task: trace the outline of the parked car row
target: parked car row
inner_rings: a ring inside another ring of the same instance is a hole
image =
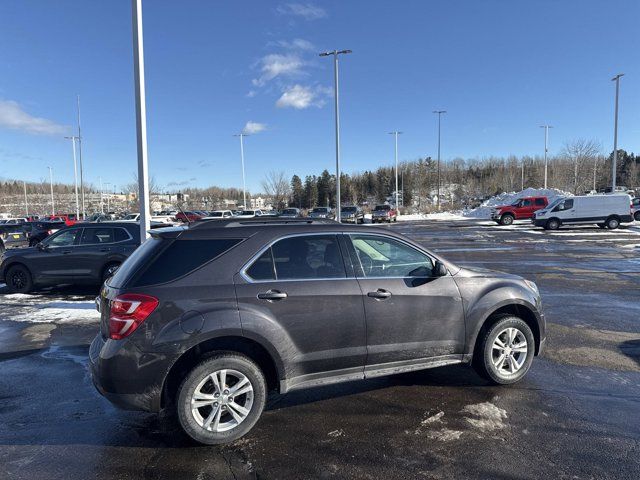
[[[546,196],[521,198],[509,205],[498,206],[492,209],[491,218],[499,224],[507,226],[512,224],[516,220],[525,220],[530,219],[533,224],[548,230],[555,230],[564,225],[595,224],[602,228],[617,229],[621,224],[640,220],[640,198],[631,199],[628,194],[602,194],[566,197],[560,197],[550,204]]]

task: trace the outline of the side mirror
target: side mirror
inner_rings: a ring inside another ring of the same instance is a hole
[[[433,276],[438,277],[446,276],[448,273],[448,271],[445,265],[441,262],[440,261],[436,261],[433,270]]]
[[[37,249],[41,251],[46,251],[47,249],[47,247],[42,243],[40,242],[36,244]]]

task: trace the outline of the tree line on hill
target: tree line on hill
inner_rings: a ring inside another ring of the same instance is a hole
[[[517,155],[505,157],[492,157],[466,160],[461,158],[440,162],[441,201],[454,209],[505,191],[518,191],[524,187],[541,188],[544,184],[544,158]],[[564,145],[560,153],[548,159],[548,187],[577,194],[610,186],[613,152],[607,156],[602,155],[600,146],[593,140],[575,140]],[[335,205],[335,175],[324,169],[319,175],[294,175],[290,178],[283,172],[273,171],[266,174],[261,184],[263,193],[275,207],[281,208],[287,205],[300,208]],[[431,209],[437,190],[438,167],[435,159],[428,157],[399,163],[398,186],[402,196],[402,205],[422,211]],[[395,190],[395,169],[392,164],[372,170],[341,175],[341,201],[343,205],[385,202]],[[189,200],[181,208],[190,209],[211,209],[223,207],[228,200],[235,201],[238,206],[243,204],[243,189],[211,186],[206,188],[185,188],[180,192],[188,194]],[[636,189],[640,187],[640,157],[620,149],[617,157],[616,184]],[[23,182],[16,180],[0,180],[0,204],[18,203],[24,194]],[[50,192],[49,182],[44,179],[40,182],[26,182],[27,195],[45,198]],[[74,184],[55,183],[53,187],[55,196],[74,193]],[[162,189],[152,177],[150,184],[151,195],[163,193],[166,189]],[[137,181],[122,186],[122,192],[137,193]],[[85,191],[95,193],[99,191],[92,185],[87,185]]]

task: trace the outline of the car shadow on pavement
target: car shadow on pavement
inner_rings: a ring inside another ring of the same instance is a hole
[[[640,366],[640,338],[635,340],[629,340],[621,343],[619,346],[621,353],[629,357],[633,360]]]
[[[388,388],[412,386],[437,387],[481,387],[490,385],[489,383],[477,375],[474,370],[466,366],[456,365],[425,370],[365,380],[349,382],[295,391],[284,394],[273,392],[268,397],[265,410],[277,410],[305,404]]]

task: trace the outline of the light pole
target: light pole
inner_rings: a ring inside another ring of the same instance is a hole
[[[521,164],[521,191],[525,190],[524,189],[524,159],[522,159]]]
[[[336,151],[336,212],[335,217],[336,221],[341,222],[341,195],[340,186],[341,182],[340,153],[339,113],[339,96],[338,55],[352,53],[352,50],[332,50],[334,51],[325,52],[318,54],[322,57],[333,55],[334,61],[334,89],[335,111],[335,129]]]
[[[554,127],[547,125],[541,125],[540,128],[544,128],[545,130],[545,136],[544,159],[544,189],[547,189],[548,181],[548,160],[547,156],[548,152],[548,133],[549,129]]]
[[[82,138],[81,134],[80,113],[80,97],[81,96],[77,95],[77,123],[78,133],[77,137],[78,145],[79,163],[80,167],[80,186],[82,202],[82,215],[83,221],[86,217],[85,204],[85,196],[83,178],[83,172],[82,149]]]
[[[78,183],[77,171],[76,150],[76,140],[80,137],[76,136],[65,136],[64,138],[72,141],[73,158],[74,170],[75,194],[76,204],[76,217],[79,221],[80,217],[79,213],[80,209],[79,206]]]
[[[23,181],[24,194],[25,202],[25,216],[28,217],[29,215],[28,205],[28,201],[26,185],[26,181]]]
[[[244,155],[243,142],[243,138],[249,134],[241,133],[233,135],[238,138],[239,136],[240,140],[241,165],[242,170],[243,192],[243,202],[245,211],[247,207],[246,200],[246,187],[245,170]]]
[[[432,112],[438,115],[438,147],[437,170],[437,210],[440,211],[440,187],[441,183],[440,176],[441,147],[441,115],[448,112],[441,110],[437,110]]]
[[[106,189],[107,193],[106,200],[107,198],[107,213],[111,212],[110,211],[110,195],[109,188],[106,186],[110,186],[112,184],[109,182],[105,182],[104,185]]]
[[[50,192],[51,196],[52,212],[52,216],[56,215],[55,214],[55,206],[54,199],[53,186],[52,167],[48,166],[50,177]]]
[[[619,84],[620,78],[625,74],[618,74],[611,80],[616,82],[615,99],[615,108],[614,131],[614,146],[612,168],[612,193],[615,193],[616,185],[617,158],[617,142],[618,120],[618,110],[619,88]]]
[[[100,213],[102,214],[104,213],[103,204],[103,188],[102,179],[100,175],[99,180],[100,198]]]
[[[138,177],[138,192],[140,220],[140,238],[143,243],[148,237],[148,230],[150,230],[148,165],[147,146],[146,104],[145,93],[143,35],[142,8],[142,0],[132,0],[132,16],[134,63],[134,75],[136,110]]]
[[[399,202],[398,179],[398,136],[404,132],[394,131],[389,133],[390,135],[394,135],[395,141],[395,205],[397,211],[399,208]]]

